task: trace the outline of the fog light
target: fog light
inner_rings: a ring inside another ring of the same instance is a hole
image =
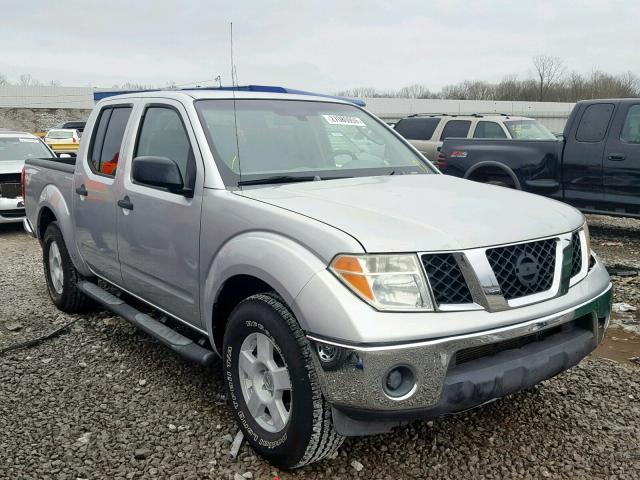
[[[416,386],[416,381],[414,372],[409,366],[403,365],[399,365],[390,369],[383,378],[383,389],[386,395],[395,399],[401,399],[411,395],[414,391]]]

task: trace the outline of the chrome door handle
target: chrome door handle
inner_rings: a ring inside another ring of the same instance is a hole
[[[75,191],[78,195],[83,196],[88,196],[88,192],[84,184],[81,185],[81,186],[75,189]]]
[[[612,153],[607,156],[608,160],[613,161],[622,161],[626,159],[626,155],[622,153]]]

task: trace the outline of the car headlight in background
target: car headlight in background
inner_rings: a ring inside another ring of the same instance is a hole
[[[374,307],[380,310],[434,310],[423,272],[416,255],[406,254],[373,254],[369,255],[339,255],[331,262],[330,269],[343,283],[364,300]]]

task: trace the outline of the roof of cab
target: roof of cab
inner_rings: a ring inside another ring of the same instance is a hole
[[[321,101],[329,101],[343,103],[351,103],[363,107],[367,104],[359,99],[348,98],[314,93],[280,87],[252,85],[232,87],[211,87],[184,89],[166,89],[131,91],[112,91],[94,92],[94,100],[98,101],[114,97],[121,98],[135,98],[146,97],[184,99],[188,97],[195,99],[230,99],[235,98],[304,100]]]

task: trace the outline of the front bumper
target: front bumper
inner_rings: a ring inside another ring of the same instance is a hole
[[[471,333],[413,343],[367,347],[333,343],[344,350],[344,362],[336,369],[325,369],[316,355],[315,360],[325,397],[333,405],[338,428],[345,434],[362,434],[362,425],[370,424],[373,419],[402,420],[410,418],[426,418],[461,411],[532,386],[573,366],[598,346],[608,325],[612,298],[612,287],[610,282],[604,289],[593,293],[591,299],[549,315],[512,325]],[[398,399],[390,397],[383,387],[387,373],[398,364],[409,367],[415,375],[415,389]],[[315,343],[328,341],[310,336],[310,340]],[[363,433],[373,433],[371,427]]]
[[[0,224],[11,223],[21,223],[25,217],[25,209],[22,197],[12,198],[8,198],[0,197]]]

